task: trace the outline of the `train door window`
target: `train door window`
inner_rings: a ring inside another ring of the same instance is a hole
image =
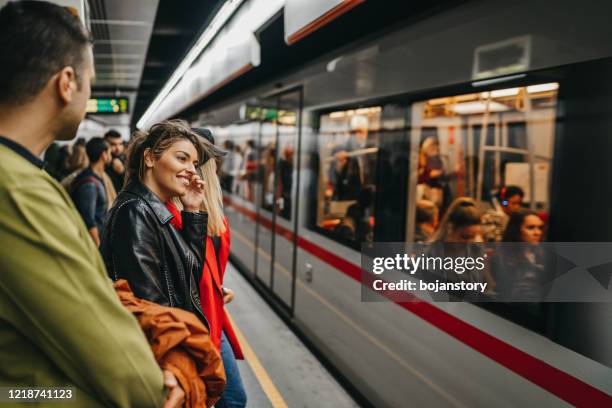
[[[279,110],[273,122],[262,124],[262,135],[260,151],[260,177],[262,185],[261,207],[270,212],[274,211],[283,218],[290,220],[292,209],[292,194],[294,170],[295,137],[297,133],[296,122],[297,114],[295,110]]]
[[[275,169],[277,156],[276,135],[276,124],[272,122],[263,122],[261,125],[261,139],[260,144],[257,148],[259,151],[259,160],[254,170],[257,175],[254,179],[261,183],[261,194],[259,201],[261,208],[272,213],[274,202],[273,196],[274,192]]]
[[[261,126],[257,121],[239,125],[231,125],[224,128],[213,129],[220,135],[219,142],[228,152],[221,167],[221,184],[223,189],[228,193],[234,194],[252,203],[256,203],[256,185],[258,170],[258,156],[257,143],[261,130]]]
[[[475,239],[487,241],[501,241],[511,212],[520,207],[527,207],[537,212],[546,220],[550,208],[549,189],[554,140],[558,83],[547,83],[529,86],[504,89],[424,100],[413,104],[411,138],[415,159],[411,171],[418,173],[409,207],[407,235],[409,240],[419,242],[445,239],[447,231],[438,222],[457,198],[466,197],[474,200],[483,214],[480,232]]]
[[[278,161],[276,171],[277,175],[274,181],[276,185],[275,197],[276,209],[277,214],[287,220],[291,220],[293,205],[292,199],[295,173],[294,170],[295,166],[294,162],[295,158],[298,128],[296,124],[297,120],[297,113],[294,107],[291,105],[294,101],[287,97],[280,101],[288,106],[280,106],[285,107],[293,108],[292,110],[279,110],[278,125]]]
[[[318,142],[319,163],[316,218],[316,225],[329,236],[345,243],[358,245],[362,242],[373,242],[374,220],[374,205],[375,201],[378,143],[382,109],[379,106],[359,109],[333,112],[321,115]]]

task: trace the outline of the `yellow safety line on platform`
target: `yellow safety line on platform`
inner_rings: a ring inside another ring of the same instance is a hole
[[[275,408],[289,408],[265,369],[236,323],[228,312],[229,319],[241,346],[245,358],[271,404]]]

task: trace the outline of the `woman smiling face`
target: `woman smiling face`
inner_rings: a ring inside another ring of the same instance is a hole
[[[194,145],[188,139],[179,139],[163,152],[159,158],[155,159],[149,152],[145,152],[145,162],[147,169],[144,179],[144,184],[160,198],[163,203],[174,197],[179,197],[185,194],[196,173],[196,168],[198,165],[198,153]]]
[[[544,222],[536,215],[532,215],[530,214],[525,217],[521,226],[520,230],[521,236],[521,241],[532,244],[539,244],[542,240],[544,226]]]

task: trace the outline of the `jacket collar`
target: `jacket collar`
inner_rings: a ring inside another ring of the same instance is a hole
[[[167,209],[165,204],[150,190],[143,184],[139,181],[133,181],[125,187],[124,191],[138,196],[144,200],[151,208],[156,215],[159,221],[163,224],[165,224],[173,218],[173,214]]]
[[[33,154],[27,149],[23,146],[3,136],[0,136],[0,144],[4,145],[15,152],[28,161],[32,164],[41,169],[44,167],[44,162]]]

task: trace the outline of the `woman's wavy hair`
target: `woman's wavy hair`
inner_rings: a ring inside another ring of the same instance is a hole
[[[186,122],[182,120],[168,120],[155,124],[147,131],[137,131],[133,133],[126,152],[126,175],[124,185],[125,186],[135,180],[143,181],[146,169],[144,157],[146,150],[149,148],[155,160],[160,158],[162,154],[176,142],[180,140],[188,140],[194,145],[198,154],[198,160],[202,162],[204,155],[201,144],[197,136]]]

